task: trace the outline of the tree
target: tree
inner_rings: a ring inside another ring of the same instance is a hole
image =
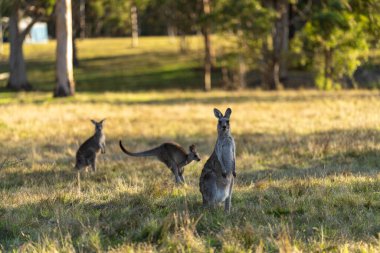
[[[131,29],[132,47],[137,47],[139,43],[138,44],[139,31],[138,14],[143,11],[146,7],[148,3],[148,0],[131,0],[130,3],[130,9],[131,25]]]
[[[204,0],[154,0],[151,4],[158,7],[157,11],[161,16],[164,15],[167,20],[168,26],[175,27],[175,29],[181,37],[181,42],[180,44],[181,52],[187,51],[184,47],[185,36],[188,34],[195,33],[195,31],[200,31],[202,32],[204,48],[204,89],[207,91],[212,89],[211,80],[211,70],[214,64],[213,60],[211,36],[213,19],[215,15],[212,9],[213,5],[218,1]]]
[[[286,57],[288,49],[289,39],[288,41],[289,33],[289,16],[288,14],[289,4],[288,0],[272,0],[264,2],[268,8],[272,9],[275,13],[275,17],[273,21],[272,29],[272,33],[270,35],[270,39],[265,40],[263,44],[263,53],[265,61],[263,65],[262,72],[262,81],[265,88],[271,90],[276,90],[282,87],[281,80],[286,78],[287,72],[286,61]]]
[[[73,33],[73,37],[72,35],[73,40],[72,45],[73,43],[73,66],[75,67],[79,67],[79,62],[77,48],[77,38],[79,38],[84,39],[85,35],[85,0],[77,0],[79,1],[74,1],[72,4],[72,15]]]
[[[135,40],[135,44],[137,41],[139,28],[138,27],[138,14],[143,12],[150,0],[92,0],[85,3],[87,3],[85,11],[86,11],[86,31],[89,37],[94,36],[126,36],[131,35]]]
[[[71,0],[57,0],[56,7],[56,37],[57,41],[56,60],[56,81],[57,79],[56,87],[54,93],[54,97],[61,97],[70,96],[74,95],[75,91],[75,85],[73,72],[72,49],[72,25]]]
[[[138,15],[137,6],[134,4],[132,4],[131,9],[131,17],[132,35],[131,33],[132,41],[132,47],[137,47],[138,45]]]
[[[204,51],[205,49],[204,55],[205,53],[204,60],[204,87],[205,91],[210,91],[211,89],[211,70],[212,66],[211,47],[211,39],[210,32],[211,34],[210,25],[210,20],[209,15],[210,17],[211,11],[210,0],[203,0],[203,14],[205,18],[205,20],[202,24],[202,33],[204,41]]]
[[[350,78],[356,69],[360,64],[360,59],[369,48],[367,31],[369,26],[369,18],[361,11],[355,11],[349,1],[343,0],[332,0],[322,2],[314,3],[311,15],[303,30],[303,38],[305,51],[312,51],[312,61],[317,75],[316,80],[317,87],[326,90],[336,88],[340,88],[345,77]]]
[[[218,24],[217,31],[222,34],[225,39],[230,38],[228,45],[221,56],[223,78],[226,85],[231,86],[235,88],[242,87],[246,85],[245,77],[247,66],[253,69],[259,69],[263,72],[267,70],[262,66],[266,66],[268,56],[264,54],[263,49],[264,45],[271,45],[270,41],[272,28],[275,20],[275,13],[272,8],[265,7],[260,0],[242,0],[238,1],[230,0],[221,0],[216,4],[214,14],[216,23]],[[235,36],[228,36],[232,33]],[[269,48],[266,53],[268,54]]]
[[[368,22],[366,26],[364,27],[365,31],[368,36],[368,41],[371,46],[375,48],[380,46],[380,39],[379,41],[380,35],[380,1],[376,0],[368,0],[364,1],[360,0],[351,0],[351,10],[357,14],[362,15],[368,18]]]
[[[23,43],[27,35],[35,23],[47,17],[52,12],[54,1],[52,0],[43,0],[39,1],[27,0],[16,0],[7,2],[10,6],[8,14],[10,16],[9,23],[10,56],[9,60],[10,66],[10,75],[7,88],[14,90],[30,90],[32,87],[28,81],[27,77],[26,66],[23,53]],[[22,30],[20,30],[19,23],[21,19],[27,17],[31,19],[27,26]]]
[[[131,2],[124,0],[93,0],[87,1],[86,10],[85,8],[87,24],[86,27],[86,32],[88,32],[88,36],[124,36],[129,35],[131,31],[130,16],[130,12]]]
[[[148,6],[147,10],[152,12],[149,13],[149,17],[153,17],[153,21],[150,21],[149,25],[154,25],[159,22],[165,23],[169,36],[178,35],[180,38],[180,42],[179,44],[181,53],[187,53],[186,35],[193,34],[197,31],[199,31],[199,22],[200,14],[203,13],[203,0],[152,0]]]
[[[3,53],[3,29],[2,16],[7,13],[8,9],[9,9],[10,3],[9,1],[0,1],[0,55],[4,54]]]

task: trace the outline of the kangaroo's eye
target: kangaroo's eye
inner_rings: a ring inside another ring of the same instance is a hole
[[[227,120],[226,123],[229,124],[229,120]]]

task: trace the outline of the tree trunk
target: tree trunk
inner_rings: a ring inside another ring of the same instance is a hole
[[[288,74],[287,67],[287,59],[289,44],[289,7],[288,0],[281,0],[280,4],[278,7],[281,14],[276,25],[276,31],[278,31],[278,36],[282,38],[280,38],[279,47],[279,58],[280,56],[279,65],[279,70],[280,80],[282,81],[286,79]]]
[[[238,70],[239,78],[239,88],[246,88],[247,85],[246,80],[247,69],[243,55],[240,52],[239,57],[239,65]]]
[[[171,43],[175,43],[176,39],[175,39],[177,34],[177,30],[175,26],[174,25],[168,24],[167,27],[167,31],[169,39],[169,40]]]
[[[182,32],[180,32],[179,39],[180,53],[183,54],[187,53],[188,49],[188,47],[186,39],[186,34]]]
[[[1,23],[2,17],[0,12],[0,56],[4,55],[3,54],[3,36],[2,21]],[[0,11],[1,13],[1,8]]]
[[[137,47],[138,45],[138,18],[137,7],[134,5],[132,5],[131,10],[131,16],[132,34],[132,47]]]
[[[325,49],[324,52],[324,80],[323,89],[326,90],[331,89],[330,84],[333,84],[333,77],[332,58],[332,50],[330,49]]]
[[[222,66],[221,71],[222,75],[223,87],[226,89],[230,87],[231,85],[231,80],[230,80],[228,68],[226,66]]]
[[[267,90],[275,90],[276,88],[276,83],[275,79],[276,79],[274,71],[273,62],[273,53],[271,47],[270,49],[270,44],[271,42],[269,36],[263,43],[262,49],[263,61],[261,64],[261,68],[260,69],[261,75],[262,87]]]
[[[77,53],[77,40],[75,35],[74,34],[72,41],[73,39],[72,43],[73,47],[72,53],[73,51],[73,66],[75,67],[79,67],[79,61]]]
[[[54,93],[54,97],[62,97],[74,95],[75,91],[75,86],[73,72],[73,62],[72,58],[73,54],[72,41],[72,21],[71,4],[71,0],[57,0],[56,7],[56,37],[57,41],[56,58],[56,77],[57,81],[56,86]]]
[[[209,22],[207,22],[203,24],[202,35],[203,33],[204,43],[205,56],[204,61],[204,87],[205,91],[210,91],[211,89],[211,70],[212,66],[211,45],[210,30],[210,26]],[[210,0],[203,0],[203,11],[205,15],[209,15],[211,12],[210,4]]]
[[[262,73],[264,87],[268,89],[275,90],[282,88],[283,86],[281,82],[282,80],[286,79],[287,75],[286,57],[288,50],[289,22],[288,11],[288,0],[272,0],[270,3],[271,7],[276,11],[278,15],[274,22],[272,33],[271,49],[269,47],[269,43],[265,42],[263,47],[265,63],[265,67],[263,69],[264,73]]]
[[[79,10],[80,16],[80,22],[79,20],[80,24],[79,26],[80,28],[80,38],[83,39],[85,38],[85,0],[80,0],[80,6]]]
[[[85,8],[84,10],[85,1],[83,0],[77,0],[79,1],[74,1],[72,4],[72,32],[73,58],[72,56],[73,62],[73,66],[75,67],[79,67],[79,61],[77,53],[77,39],[80,38],[84,39],[85,13],[84,14]]]
[[[19,9],[16,3],[14,7],[13,7],[9,22],[10,47],[10,55],[9,59],[10,67],[10,75],[8,83],[7,88],[14,90],[30,90],[32,88],[27,79],[26,67],[23,52],[23,43],[25,35],[19,31]]]

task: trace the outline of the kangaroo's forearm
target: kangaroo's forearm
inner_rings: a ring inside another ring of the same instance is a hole
[[[188,163],[186,160],[185,161],[178,163],[177,167],[178,166],[180,168],[181,168],[187,165]]]
[[[221,155],[218,153],[216,153],[218,161],[219,161],[222,171],[225,172],[226,170],[225,171],[225,166],[222,159]]]

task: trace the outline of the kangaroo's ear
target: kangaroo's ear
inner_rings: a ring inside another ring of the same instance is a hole
[[[98,123],[96,121],[91,119],[91,122],[95,125]]]
[[[222,113],[216,108],[214,108],[214,113],[215,117],[219,119],[219,118],[223,117]]]
[[[190,152],[194,152],[196,148],[195,144],[193,144],[189,146],[189,148]]]
[[[99,122],[101,124],[107,119],[103,119]]]
[[[230,118],[230,116],[232,112],[231,108],[228,108],[225,113],[224,117],[229,118]]]

